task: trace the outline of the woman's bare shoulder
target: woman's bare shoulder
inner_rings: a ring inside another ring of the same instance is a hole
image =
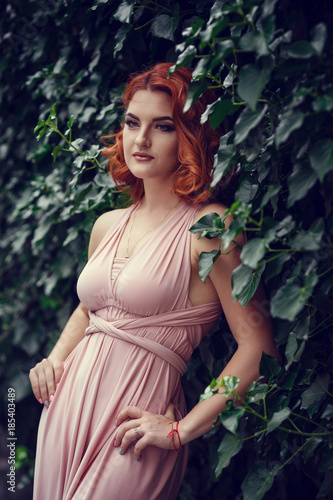
[[[112,225],[116,223],[122,215],[126,209],[114,209],[114,210],[106,212],[100,216],[98,218],[95,222],[92,230],[90,238],[88,255],[90,259],[90,257],[94,252],[108,231]]]
[[[228,207],[219,202],[213,201],[214,202],[209,202],[201,206],[196,215],[195,220],[196,221],[197,221],[201,218],[211,213],[217,213],[221,217],[224,213],[228,208]]]

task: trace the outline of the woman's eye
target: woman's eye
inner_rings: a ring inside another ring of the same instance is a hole
[[[171,126],[163,124],[159,124],[158,126],[157,124],[157,128],[163,132],[168,132],[173,131],[176,129],[172,126]]]
[[[130,128],[132,128],[138,126],[138,123],[132,120],[127,119],[126,121],[125,119],[125,125],[129,127]]]

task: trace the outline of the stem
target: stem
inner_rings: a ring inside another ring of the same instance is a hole
[[[308,443],[310,443],[314,436],[309,439],[309,440],[304,442],[302,446],[297,450],[294,453],[289,459],[280,466],[278,470],[282,470],[282,468],[290,462]]]

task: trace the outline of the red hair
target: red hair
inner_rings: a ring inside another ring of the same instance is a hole
[[[139,90],[162,91],[171,96],[173,118],[178,138],[178,153],[179,167],[173,175],[174,180],[172,190],[182,200],[192,203],[200,203],[208,199],[210,195],[210,186],[212,179],[214,156],[218,148],[220,132],[211,128],[208,121],[201,126],[200,119],[208,104],[216,100],[213,90],[206,91],[191,107],[185,114],[183,111],[186,101],[192,73],[188,68],[182,67],[169,76],[170,63],[161,63],[154,66],[151,70],[138,74],[131,78],[123,94],[123,103],[126,110],[134,94]],[[102,137],[102,141],[107,148],[101,154],[109,158],[108,168],[119,190],[127,190],[129,185],[132,200],[136,201],[142,198],[144,192],[143,181],[132,174],[125,163],[123,149],[123,129],[111,136]],[[113,138],[113,144],[108,143]]]

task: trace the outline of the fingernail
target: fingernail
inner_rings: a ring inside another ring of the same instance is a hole
[[[54,395],[51,395],[49,399],[50,399],[50,403],[53,401]]]
[[[40,404],[43,404],[43,401],[41,397],[38,401]]]
[[[48,408],[49,408],[49,402],[46,400],[44,403],[45,407]]]
[[[135,459],[136,461],[140,461],[139,460],[136,456]]]
[[[119,449],[119,455],[123,454],[122,453],[121,449]]]

